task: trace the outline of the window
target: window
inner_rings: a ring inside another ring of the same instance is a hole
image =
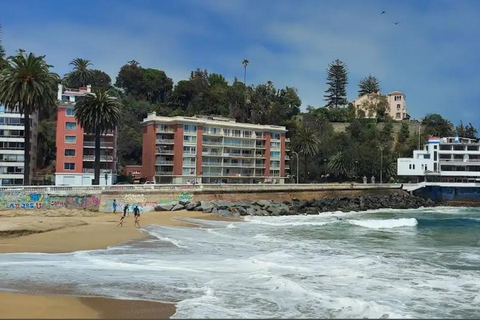
[[[196,125],[184,125],[184,132],[196,132]]]
[[[397,101],[401,101],[401,96],[397,96],[399,95],[395,96],[394,100]]]
[[[76,123],[74,122],[66,122],[65,125],[65,129],[68,130],[75,130],[76,128]]]
[[[413,164],[412,167],[413,170],[415,170],[415,164]]]
[[[75,163],[64,163],[64,169],[67,170],[75,170]]]
[[[75,114],[74,109],[70,108],[67,108],[66,111],[66,116],[75,116]]]
[[[76,143],[76,136],[68,135],[66,136],[65,137],[65,143],[69,143],[73,144]]]
[[[401,105],[399,104],[397,104],[397,110],[400,110],[401,109]]]
[[[399,119],[400,119],[401,115],[401,113],[396,113],[396,118]]]
[[[74,157],[76,152],[75,149],[65,149],[65,156],[70,157]]]
[[[271,135],[271,139],[278,140],[280,140],[280,134],[276,133],[272,133]]]

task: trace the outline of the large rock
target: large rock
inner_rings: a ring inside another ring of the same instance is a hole
[[[263,208],[266,207],[270,206],[273,203],[269,200],[259,200],[255,202],[254,205],[257,205]]]
[[[171,211],[171,209],[175,206],[172,204],[161,204],[155,207],[155,211]]]
[[[256,210],[254,208],[250,207],[248,208],[246,208],[246,212],[247,214],[252,216],[256,214]]]
[[[234,213],[228,210],[221,209],[220,211],[219,209],[217,214],[223,217],[233,217],[235,216]]]
[[[215,207],[212,203],[203,201],[201,201],[201,203],[200,207],[201,207],[203,212],[207,213],[211,213],[212,211]]]
[[[226,201],[221,200],[213,203],[217,208],[219,210],[229,210],[229,209],[233,204],[233,203]]]
[[[172,209],[170,210],[173,211],[177,211],[184,210],[185,208],[185,206],[183,204],[179,203],[175,205],[174,205]]]
[[[189,211],[193,211],[197,206],[197,204],[195,203],[189,202],[191,203],[187,203],[185,206],[185,209]]]

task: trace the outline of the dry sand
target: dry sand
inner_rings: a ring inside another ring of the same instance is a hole
[[[139,239],[149,236],[134,227],[133,215],[128,216],[123,227],[117,227],[121,215],[96,213],[84,210],[76,210],[58,209],[41,211],[19,210],[0,211],[0,253],[36,252],[53,253],[61,253],[84,250],[93,250],[106,248],[111,245],[117,244],[135,239]],[[92,297],[75,297],[40,295],[29,295],[6,292],[0,292],[0,318],[86,318],[109,319],[115,318],[134,319],[157,319],[168,318],[176,312],[174,304],[143,301],[120,300]],[[218,219],[218,216],[198,212],[178,211],[176,212],[150,212],[142,214],[140,221],[140,226],[146,226],[152,224],[175,226],[194,226],[175,219],[175,217],[184,217],[208,219]]]

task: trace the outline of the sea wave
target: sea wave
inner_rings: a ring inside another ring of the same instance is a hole
[[[347,222],[354,225],[374,229],[388,229],[404,227],[411,227],[419,225],[417,219],[413,218],[403,218],[401,219],[384,219],[361,220],[348,220]]]

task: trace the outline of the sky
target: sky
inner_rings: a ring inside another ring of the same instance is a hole
[[[171,1],[151,0],[100,0],[66,1],[0,0],[0,21],[3,31],[3,44],[8,54],[13,54],[20,48],[45,56],[47,61],[61,77],[71,70],[68,62],[77,57],[91,60],[95,68],[107,72],[114,82],[120,67],[130,60],[137,60],[142,66],[164,70],[175,82],[189,78],[191,71],[199,68],[224,75],[231,83],[235,77],[243,81],[243,60],[248,58],[247,81],[249,85],[272,81],[277,88],[297,87],[304,111],[308,105],[320,107],[325,105],[326,71],[329,63],[336,59],[342,60],[348,67],[349,83],[347,89],[349,101],[356,98],[359,80],[371,74],[379,78],[383,93],[400,91],[406,94],[407,109],[412,118],[419,119],[429,113],[439,113],[456,124],[461,120],[480,128],[480,117],[477,104],[480,100],[480,0],[391,0],[387,1],[361,0],[177,0]]]

